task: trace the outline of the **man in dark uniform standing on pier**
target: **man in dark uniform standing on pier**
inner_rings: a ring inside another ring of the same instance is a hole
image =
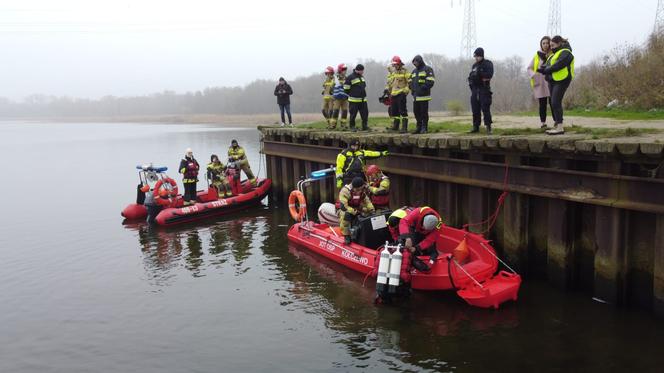
[[[481,115],[484,115],[484,122],[487,130],[487,134],[491,134],[492,130],[492,118],[490,108],[492,101],[492,94],[490,86],[490,81],[493,77],[494,71],[492,61],[484,59],[484,52],[483,48],[477,48],[474,53],[475,60],[468,78],[468,81],[471,92],[471,96],[470,100],[473,117],[473,127],[470,133],[478,133],[481,122]]]

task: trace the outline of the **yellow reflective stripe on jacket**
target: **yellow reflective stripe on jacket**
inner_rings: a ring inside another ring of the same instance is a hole
[[[348,100],[350,102],[358,103],[362,102],[366,102],[367,100],[366,96],[365,98],[363,98],[349,97]]]
[[[417,96],[416,98],[415,96],[415,101],[430,101],[432,99],[431,96]]]

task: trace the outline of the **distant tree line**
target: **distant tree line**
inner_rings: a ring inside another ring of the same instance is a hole
[[[258,114],[275,112],[277,108],[273,92],[278,76],[273,80],[256,80],[243,87],[211,87],[200,91],[183,93],[167,91],[144,96],[119,97],[108,96],[97,99],[87,99],[49,96],[36,94],[25,98],[21,103],[0,98],[0,117],[94,117],[187,114]],[[526,110],[531,106],[532,99],[524,61],[521,57],[514,56],[506,59],[493,61],[496,73],[492,81],[493,99],[493,110],[501,112]],[[465,59],[452,59],[436,54],[424,54],[424,60],[435,70],[436,80],[432,93],[431,111],[445,110],[450,102],[460,103],[467,109],[469,93],[467,78],[473,61]],[[292,109],[296,112],[318,112],[320,108],[323,65],[320,73],[288,81],[293,88]],[[367,82],[370,110],[374,112],[387,110],[377,101],[384,88],[388,61],[363,60]],[[412,56],[402,56],[409,61]],[[351,69],[355,64],[348,63]]]

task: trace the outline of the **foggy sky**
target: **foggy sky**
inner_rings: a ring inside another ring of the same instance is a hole
[[[463,12],[459,0],[377,1],[265,1],[139,0],[129,1],[86,0],[3,0],[0,4],[0,44],[3,50],[0,66],[0,96],[17,100],[34,93],[96,98],[106,95],[141,95],[166,90],[193,91],[212,86],[242,85],[258,78],[275,79],[282,75],[288,79],[321,71],[327,66],[345,62],[353,66],[360,58],[387,59],[396,54],[407,60],[419,53],[440,53],[452,57],[459,57]],[[643,42],[653,28],[657,0],[562,0],[562,35],[570,38],[578,66],[621,44]],[[547,29],[548,0],[476,0],[477,42],[486,49],[486,57],[497,59],[517,54],[529,60]]]

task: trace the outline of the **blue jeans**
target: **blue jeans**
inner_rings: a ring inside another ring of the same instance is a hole
[[[282,104],[279,105],[281,118],[281,123],[285,123],[285,121],[284,110],[287,114],[288,118],[288,123],[291,124],[292,122],[292,120],[290,108],[290,104],[280,105]]]

